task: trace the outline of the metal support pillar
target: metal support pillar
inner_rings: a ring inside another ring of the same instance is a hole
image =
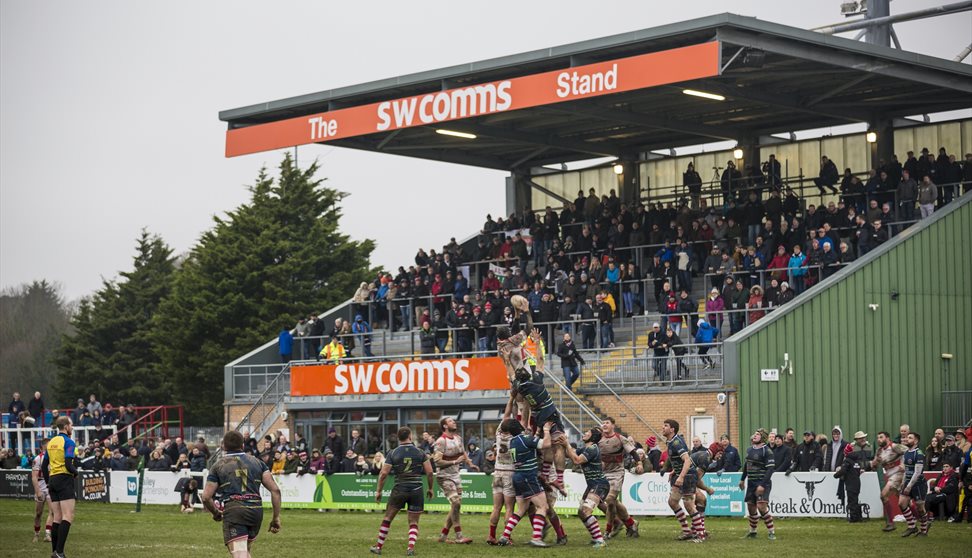
[[[529,177],[527,173],[519,171],[514,171],[506,179],[506,216],[515,213],[519,215],[522,211],[532,209],[532,194]]]
[[[874,132],[876,135],[876,142],[869,143],[870,153],[870,157],[872,168],[880,168],[882,161],[886,163],[891,161],[894,151],[894,134],[893,119],[889,118],[880,118],[869,122],[869,127],[868,132]]]
[[[634,157],[623,157],[621,163],[623,167],[623,173],[620,175],[618,184],[619,188],[618,195],[622,203],[626,203],[629,208],[633,208],[637,204],[640,199],[641,188],[640,173],[640,166]]]
[[[880,24],[869,27],[865,36],[865,42],[883,46],[891,46],[891,23]],[[867,3],[867,11],[865,19],[871,20],[890,16],[890,0],[869,0]]]

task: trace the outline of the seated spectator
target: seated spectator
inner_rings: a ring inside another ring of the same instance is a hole
[[[190,470],[194,472],[202,472],[206,467],[206,462],[207,460],[205,455],[198,447],[194,447],[191,451],[190,458]]]
[[[298,468],[299,462],[299,458],[296,452],[292,449],[287,451],[286,456],[284,467],[284,474],[292,474],[296,473]]]
[[[938,521],[948,517],[951,523],[958,507],[959,477],[951,464],[946,462],[942,466],[941,475],[929,483],[929,489],[925,501],[926,507]]]
[[[137,470],[139,463],[141,459],[139,455],[136,447],[130,447],[128,450],[128,454],[125,463],[125,470],[132,471]]]
[[[176,461],[172,466],[172,470],[175,472],[179,472],[191,469],[191,465],[189,461],[187,453],[180,453]]]
[[[147,465],[148,470],[153,471],[172,471],[172,464],[168,456],[163,453],[161,448],[156,448],[150,455]]]
[[[355,473],[357,470],[357,457],[351,449],[347,449],[345,455],[341,460],[338,467],[338,472],[347,473]]]
[[[286,461],[286,456],[283,452],[275,451],[273,455],[273,459],[271,467],[272,474],[283,474]]]

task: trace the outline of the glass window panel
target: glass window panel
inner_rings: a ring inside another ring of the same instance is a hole
[[[384,411],[384,419],[387,421],[397,421],[399,413],[398,409],[388,410]]]
[[[465,422],[466,421],[474,421],[478,420],[479,416],[479,411],[473,410],[465,410],[460,413],[460,417],[458,420]]]
[[[498,421],[501,416],[501,411],[494,409],[490,409],[482,411],[481,420],[485,422],[486,421]]]

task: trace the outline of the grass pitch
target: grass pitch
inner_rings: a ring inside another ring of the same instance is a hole
[[[673,517],[641,518],[641,538],[629,539],[620,534],[600,554],[614,558],[655,554],[726,558],[740,556],[799,557],[930,556],[950,557],[967,556],[972,545],[972,525],[934,522],[929,537],[901,539],[902,526],[892,534],[883,533],[881,519],[853,525],[837,519],[776,519],[778,541],[767,541],[765,529],[760,525],[759,540],[742,539],[749,528],[745,519],[710,518],[706,524],[713,537],[703,544],[673,541],[679,530]],[[128,558],[156,558],[167,556],[227,558],[229,554],[222,545],[222,529],[204,511],[182,516],[175,507],[147,506],[137,515],[131,505],[80,503],[65,554],[70,558],[121,556]],[[378,513],[350,512],[321,513],[313,510],[283,510],[281,532],[275,536],[266,531],[267,517],[253,553],[255,557],[364,557],[373,543],[382,515]],[[587,545],[590,537],[576,517],[564,518],[569,540],[568,546],[537,549],[525,545],[530,526],[526,521],[513,532],[517,546],[505,548],[487,546],[484,541],[488,533],[488,515],[477,514],[463,517],[464,534],[476,541],[470,545],[439,544],[434,540],[443,524],[444,514],[430,513],[422,517],[416,556],[518,556],[581,557],[593,553]],[[31,544],[33,501],[0,500],[0,557],[49,557],[50,543]],[[407,533],[407,518],[402,514],[394,522],[382,556],[404,556]]]

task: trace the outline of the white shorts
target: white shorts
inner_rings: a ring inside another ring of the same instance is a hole
[[[492,483],[492,494],[501,494],[505,497],[516,497],[512,479],[513,475],[513,471],[494,471]]]

